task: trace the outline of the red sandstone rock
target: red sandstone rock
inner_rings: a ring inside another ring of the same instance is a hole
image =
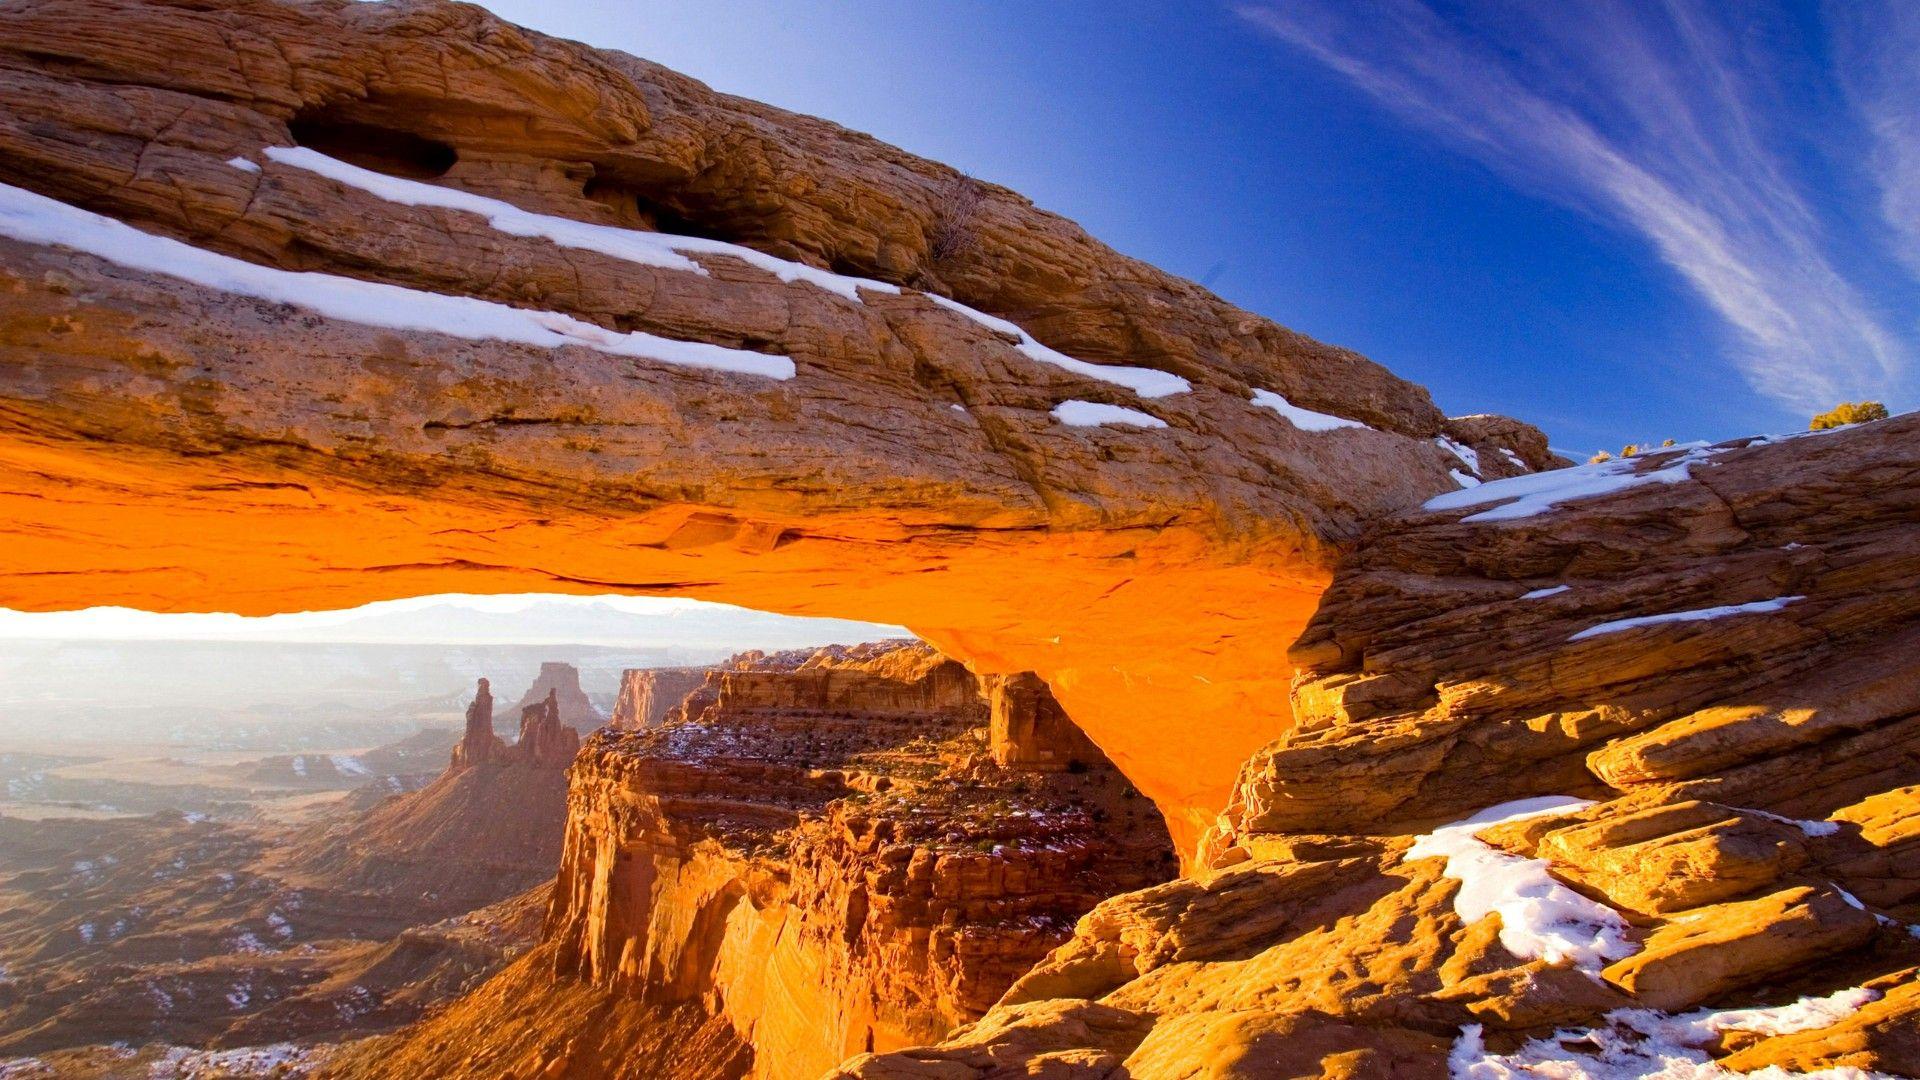
[[[704,683],[707,668],[677,668],[628,669],[623,671],[618,694],[610,722],[616,729],[643,729],[659,723],[694,690]]]
[[[478,682],[476,696],[466,709],[464,734],[460,743],[454,748],[450,768],[458,769],[480,765],[495,759],[505,752],[506,744],[493,732],[493,707],[489,681],[482,677]]]
[[[589,732],[607,720],[592,703],[581,686],[579,672],[573,665],[563,662],[549,661],[543,663],[533,683],[514,707],[506,713],[511,718],[523,717],[528,709],[540,705],[550,697],[556,702],[558,723]]]
[[[1163,807],[1183,849],[1210,825],[1211,874],[1094,903],[1145,870],[1132,834],[1071,813],[1094,781],[994,766],[971,676],[945,660],[851,652],[714,677],[658,730],[597,736],[577,767],[566,861],[546,944],[514,972],[382,1056],[354,1059],[366,1075],[583,1075],[643,1068],[732,1077],[750,1065],[822,1072],[844,1051],[853,1075],[942,1077],[1432,1074],[1463,1024],[1482,1023],[1495,1050],[1635,1004],[1771,1004],[1863,983],[1891,987],[1915,962],[1915,620],[1920,617],[1920,421],[1910,416],[1818,437],[1651,454],[1620,467],[1666,478],[1517,521],[1412,509],[1475,457],[1490,477],[1557,464],[1536,431],[1498,417],[1441,418],[1420,391],[1352,354],[1306,340],[1109,250],[1010,192],[984,186],[968,244],[951,244],[954,173],[827,124],[728,98],[654,66],[519,31],[473,8],[428,3],[52,1],[0,11],[0,180],[261,266],[328,273],[572,317],[584,343],[550,350],[343,322],[33,243],[0,240],[2,601],[26,610],[105,602],[265,613],[437,590],[661,591],[891,621],[908,619],[981,675],[1033,671],[1110,760]],[[1406,859],[1410,835],[1509,798],[1582,794],[1597,805],[1480,835],[1630,915],[1611,983],[1508,948],[1504,915],[1465,920],[1440,859]],[[676,271],[499,231],[472,213],[397,205],[263,154],[293,144],[574,220],[719,235],[751,248]],[[1830,1031],[1713,1048],[1729,1062],[1912,1072],[1913,995],[1890,993]],[[794,379],[761,381],[613,356],[587,339],[630,330],[793,360]],[[1053,408],[1074,399],[1138,410],[1166,427],[1088,429],[1058,424]],[[768,272],[753,251],[874,279],[849,297]],[[1256,389],[1372,427],[1307,433],[1252,403]],[[423,806],[515,770],[483,739]],[[1007,710],[1002,758],[1039,761],[1042,712]],[[1146,397],[1106,380],[1124,365],[1188,381],[1187,392]],[[1009,790],[1060,819],[976,813]],[[1034,361],[1027,336],[1098,366],[1070,371]],[[1016,321],[1021,337],[954,312],[938,296]],[[1632,622],[1726,606],[1738,617]]]
[[[512,751],[533,768],[564,770],[573,760],[581,745],[577,730],[563,725],[557,689],[549,689],[544,701],[523,707],[519,734]]]
[[[605,730],[589,741],[573,771],[568,838],[542,956],[558,979],[595,988],[642,1011],[699,1008],[727,1021],[761,1076],[812,1080],[852,1053],[929,1041],[987,1012],[1034,961],[1071,936],[1073,921],[1109,893],[1161,880],[1174,871],[1172,848],[1157,816],[1107,763],[1091,757],[1078,772],[1001,768],[989,754],[989,704],[980,680],[924,644],[895,642],[879,647],[735,658],[661,725],[640,731]],[[431,1046],[409,1037],[385,1065],[354,1076],[416,1075],[452,1066]],[[1060,747],[1024,742],[1037,761],[1063,761],[1084,737],[1058,733]],[[510,1044],[520,1036],[476,1016],[475,1044]],[[1058,715],[1041,682],[1023,682],[1031,709]],[[572,1075],[614,1075],[611,1065],[580,1062]],[[544,1014],[541,1023],[570,1031],[568,1020]]]
[[[907,622],[982,673],[1038,672],[1101,748],[1163,807],[1186,850],[1225,802],[1241,761],[1289,725],[1280,645],[1297,634],[1333,567],[1367,520],[1454,487],[1461,461],[1433,440],[1451,431],[1498,474],[1548,463],[1539,434],[1514,421],[1442,418],[1423,391],[1351,352],[1310,340],[1108,248],[1012,192],[981,184],[964,246],[945,245],[956,173],[834,125],[719,94],[653,64],[513,28],[476,7],[412,0],[379,4],[53,0],[0,11],[0,181],[261,267],[328,274],[579,319],[576,343],[550,349],[330,318],[40,244],[1,239],[0,599],[19,610],[117,602],[150,609],[309,610],[430,592],[552,591],[673,593],[789,611]],[[575,221],[728,239],[745,247],[670,269],[501,230],[469,211],[399,204],[265,154],[296,145],[381,172]],[[586,338],[637,332],[793,361],[790,381],[613,356]],[[1166,427],[1067,426],[1052,410],[1072,400],[1125,407]],[[767,271],[756,252],[867,279],[847,296]],[[1256,390],[1369,426],[1310,432],[1254,401]],[[1019,324],[1021,337],[937,303],[943,298]],[[1092,366],[1070,369],[1036,359],[1028,338]],[[1206,716],[1204,740],[1147,717]],[[1148,397],[1114,380],[1152,379],[1187,391]],[[1233,634],[1184,629],[1229,619]]]
[[[1920,609],[1920,417],[1908,416],[1827,436],[1732,445],[1697,454],[1688,479],[1635,487],[1514,520],[1465,521],[1466,510],[1428,512],[1381,525],[1348,562],[1295,650],[1297,728],[1253,757],[1213,840],[1215,872],[1103,902],[982,1021],[936,1045],[849,1062],[846,1075],[889,1079],[997,1075],[1046,1061],[1059,1076],[1111,1076],[1116,1057],[1134,1080],[1182,1076],[1196,1059],[1226,1075],[1347,1075],[1353,1060],[1294,1061],[1291,1047],[1258,1052],[1253,1016],[1299,1031],[1337,1031],[1342,1050],[1373,1055],[1367,1068],[1446,1071],[1445,1056],[1466,1023],[1482,1024],[1492,1053],[1562,1030],[1598,1026],[1611,1009],[1773,1006],[1860,986],[1885,995],[1851,1016],[1809,1032],[1765,1038],[1735,1032],[1705,1049],[1732,1067],[1857,1068],[1911,1076],[1920,1014],[1906,988],[1919,955],[1920,889],[1910,868],[1920,814],[1920,706],[1912,644]],[[1482,843],[1533,860],[1620,919],[1626,953],[1593,974],[1508,951],[1501,913],[1465,923],[1439,859],[1406,860],[1407,837],[1505,800],[1553,794],[1585,795],[1595,803],[1480,831]],[[1126,1044],[1074,1025],[1071,1011],[1093,1001],[1128,1018]],[[1647,617],[1782,598],[1801,599],[1687,621]],[[1193,1056],[1145,1054],[1151,1045],[1187,1045]],[[1672,469],[1676,453],[1637,466]]]

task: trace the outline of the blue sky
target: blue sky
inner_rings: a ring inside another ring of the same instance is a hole
[[[1898,411],[1915,406],[1920,344],[1920,4],[1890,0],[1811,5],[1646,0],[1633,4],[1350,2],[832,2],[789,0],[488,0],[487,6],[519,24],[656,59],[724,90],[826,117],[1011,187],[1078,221],[1116,248],[1208,284],[1230,300],[1319,338],[1357,349],[1427,387],[1448,413],[1503,412],[1532,420],[1568,450],[1803,428],[1808,414],[1843,398],[1878,397]]]

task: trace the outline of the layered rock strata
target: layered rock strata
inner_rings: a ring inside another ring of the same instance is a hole
[[[1105,896],[1163,880],[1176,871],[1173,849],[1158,816],[1106,760],[1090,755],[1073,771],[1001,766],[989,746],[990,704],[980,680],[924,644],[894,644],[871,650],[824,650],[799,664],[779,654],[711,673],[680,715],[646,731],[605,730],[589,740],[573,773],[567,841],[540,958],[561,997],[589,991],[670,1027],[694,1012],[725,1022],[734,1076],[812,1079],[853,1053],[925,1042],[982,1015],[1034,962],[1070,937],[1073,922]],[[398,1067],[448,1075],[530,1074],[691,1076],[714,1062],[606,1052],[600,1038],[548,1013],[536,1020],[480,1016],[463,1016],[476,1029],[454,1040],[441,1025],[375,1055],[391,1063],[358,1075],[396,1075]],[[558,1025],[546,1045],[527,1050],[527,1023]]]
[[[1887,1076],[1920,1076],[1920,827],[1920,589],[1920,414],[1828,434],[1693,447],[1445,496],[1424,512],[1382,524],[1346,563],[1294,653],[1296,729],[1253,757],[1208,846],[1211,872],[1103,902],[981,1020],[935,1046],[859,1058],[834,1075],[866,1078],[1132,1077],[1401,1076],[1489,1075],[1636,1076],[1672,1069],[1860,1069]]]
[[[610,721],[612,726],[623,729],[642,729],[658,724],[691,693],[705,682],[707,668],[697,667],[629,669],[623,671],[616,701]]]
[[[1225,803],[1240,762],[1287,727],[1287,672],[1275,649],[1296,636],[1362,522],[1469,481],[1552,465],[1543,438],[1517,421],[1444,418],[1423,391],[1353,353],[1305,338],[1112,250],[1017,195],[825,122],[726,96],[645,61],[519,30],[475,7],[436,2],[56,0],[0,10],[0,478],[0,603],[27,611],[100,604],[264,614],[439,592],[654,592],[909,625],[981,672],[1038,672],[1077,722],[1166,813],[1186,850]]]

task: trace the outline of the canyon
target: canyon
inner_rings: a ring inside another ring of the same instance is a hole
[[[212,1063],[168,1055],[208,1046],[244,1064],[251,1052],[299,1063],[338,1039],[402,1026],[475,985],[531,946],[538,934],[566,823],[565,771],[580,743],[575,729],[561,724],[553,681],[578,678],[568,665],[547,664],[533,686],[547,695],[525,710],[521,736],[509,745],[491,734],[492,703],[484,681],[467,715],[486,728],[487,759],[472,758],[473,727],[448,756],[446,733],[431,731],[357,755],[299,755],[301,782],[327,782],[336,770],[366,783],[328,806],[279,816],[239,813],[230,800],[220,817],[174,811],[134,818],[0,819],[0,889],[7,899],[0,927],[0,1070],[9,1076],[174,1075],[209,1075]],[[435,746],[444,772],[411,792],[391,766],[412,767],[421,746]]]
[[[518,743],[498,739],[484,682],[446,776],[404,799],[466,821],[484,805],[555,806],[542,845],[490,842],[436,868],[432,844],[409,856],[445,889],[541,890],[515,910],[545,909],[537,944],[441,1011],[328,1058],[325,1075],[355,1077],[1084,1078],[1920,1076],[1920,415],[1571,465],[1521,420],[1441,415],[1423,389],[1120,254],[1018,195],[828,123],[722,94],[642,59],[545,37],[437,0],[54,0],[0,9],[0,604],[27,611],[101,604],[268,614],[439,592],[642,592],[905,625],[921,639],[740,656],[709,669],[631,673],[606,729],[572,738],[562,716],[599,721],[558,671],[520,704]],[[320,865],[347,878],[381,857],[343,832]],[[538,772],[538,791],[471,797],[509,774]],[[366,836],[432,839],[434,828],[378,822]]]
[[[1161,816],[1083,737],[1074,737],[1040,684],[1005,694],[1000,676],[977,677],[921,642],[880,642],[796,653],[745,654],[710,674],[661,725],[639,731],[609,728],[589,739],[572,771],[566,843],[541,945],[493,983],[415,1031],[356,1050],[328,1066],[340,1076],[599,1075],[613,1062],[632,1075],[819,1076],[852,1053],[921,1044],[984,1014],[1031,965],[1070,938],[1075,921],[1107,895],[1166,881],[1178,868]],[[684,1025],[704,1033],[711,1057],[692,1061],[656,1032]],[[556,983],[599,1003],[594,1011],[550,1008]],[[1026,732],[1016,762],[998,732]],[[624,1027],[604,1019],[610,1011],[630,1014]],[[1043,747],[1032,732],[1060,732]]]

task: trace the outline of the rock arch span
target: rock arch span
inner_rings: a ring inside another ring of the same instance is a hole
[[[1078,722],[1165,812],[1188,847],[1225,803],[1240,763],[1290,724],[1286,655],[1341,554],[1369,520],[1470,480],[1549,466],[1544,438],[1501,417],[1447,421],[1421,390],[1357,355],[1307,339],[1110,249],[1009,191],[983,183],[956,209],[954,172],[825,122],[730,97],[641,60],[530,34],[474,8],[417,0],[373,5],[60,0],[0,11],[0,605],[37,611],[111,603],[159,611],[291,612],[436,592],[567,591],[665,594],[905,624],[981,672],[1038,671]]]

